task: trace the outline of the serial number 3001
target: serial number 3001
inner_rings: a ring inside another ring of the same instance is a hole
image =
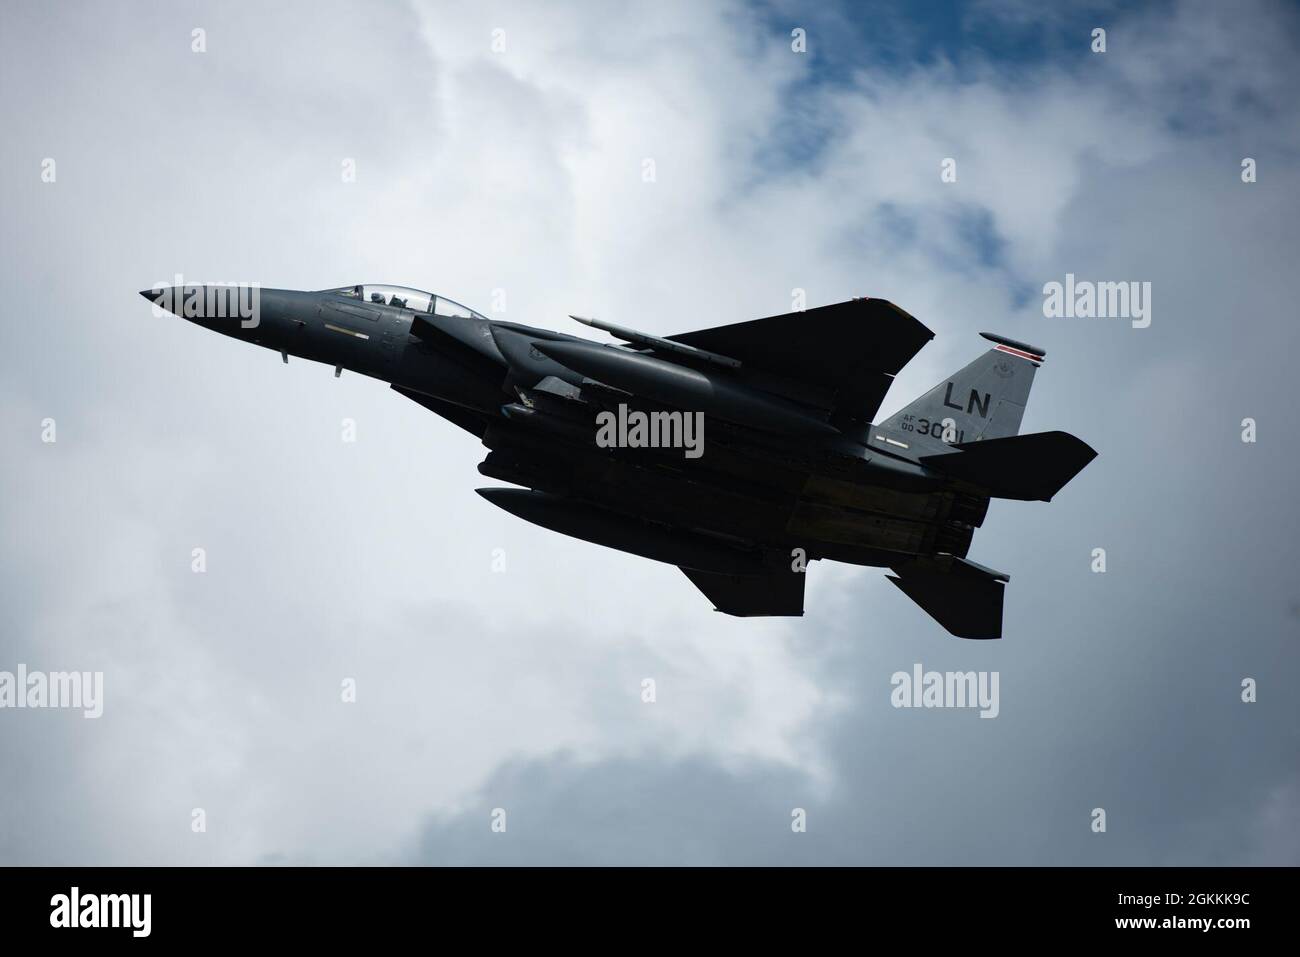
[[[948,443],[960,443],[964,441],[964,429],[957,429],[952,418],[934,421],[905,414],[901,420],[899,426],[900,431],[909,432],[916,432],[922,435],[930,435]]]

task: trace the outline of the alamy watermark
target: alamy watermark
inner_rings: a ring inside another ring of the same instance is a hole
[[[979,708],[981,718],[995,719],[1000,712],[999,693],[999,672],[952,672],[924,671],[922,663],[915,663],[911,672],[897,671],[891,677],[891,705],[896,708]]]
[[[1096,282],[1085,280],[1076,281],[1074,273],[1067,273],[1064,283],[1053,281],[1043,285],[1043,316],[1049,318],[1113,318],[1130,319],[1133,328],[1147,328],[1151,322],[1151,281]]]
[[[28,671],[26,664],[18,664],[16,672],[0,671],[0,709],[51,708],[82,709],[84,718],[99,718],[103,712],[103,672],[54,672]]]
[[[174,284],[154,283],[150,288],[159,294],[153,302],[153,315],[160,318],[168,313],[188,319],[202,318],[207,319],[238,318],[243,329],[256,328],[260,322],[260,283],[231,282],[221,283],[186,283],[180,274],[175,274]]]
[[[638,410],[629,410],[626,404],[620,402],[617,413],[606,410],[599,412],[596,417],[597,430],[596,443],[600,448],[683,448],[685,459],[698,459],[703,455],[704,417],[702,412],[664,411],[645,412]]]
[[[149,937],[151,931],[151,893],[111,894],[83,893],[74,885],[67,894],[56,894],[51,899],[50,926],[54,928],[129,928],[135,938]]]

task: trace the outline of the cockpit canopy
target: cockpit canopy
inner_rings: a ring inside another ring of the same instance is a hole
[[[325,291],[343,297],[410,310],[415,312],[462,318],[472,318],[486,321],[486,317],[452,300],[427,292],[407,287],[373,284],[360,284]]]

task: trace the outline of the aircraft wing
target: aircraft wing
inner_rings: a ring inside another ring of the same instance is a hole
[[[811,309],[674,335],[667,339],[741,361],[744,367],[831,389],[836,411],[859,421],[871,422],[895,376],[934,335],[923,323],[884,299],[864,298]]]

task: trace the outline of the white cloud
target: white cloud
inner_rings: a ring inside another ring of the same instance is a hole
[[[7,168],[30,169],[46,151],[60,158],[59,185],[22,187],[4,224],[6,287],[41,318],[14,324],[4,370],[6,589],[16,593],[0,652],[105,663],[109,699],[102,727],[52,728],[30,714],[9,748],[42,770],[0,818],[56,787],[96,790],[77,844],[52,849],[75,809],[37,816],[7,843],[12,860],[134,861],[375,860],[410,839],[427,813],[470,809],[497,768],[516,759],[699,761],[721,768],[777,767],[814,789],[852,791],[854,766],[828,737],[871,681],[826,674],[825,621],[737,621],[715,614],[678,572],[519,524],[472,495],[482,451],[469,437],[374,382],[292,362],[151,315],[133,291],[177,272],[303,288],[371,280],[426,286],[488,312],[493,289],[506,290],[509,320],[567,329],[571,311],[665,333],[786,311],[795,286],[815,305],[866,293],[892,298],[941,333],[885,402],[893,409],[975,354],[978,328],[1070,343],[1073,367],[1053,355],[1030,415],[1035,428],[1106,426],[1073,397],[1111,357],[1106,332],[1043,326],[1036,301],[1016,307],[1014,285],[1092,267],[1202,276],[1223,252],[1207,218],[1239,245],[1268,223],[1275,252],[1243,252],[1266,277],[1278,249],[1294,251],[1294,219],[1237,202],[1236,152],[1294,145],[1294,124],[1247,125],[1248,147],[1232,126],[1241,101],[1295,113],[1279,92],[1292,44],[1268,21],[1197,8],[1124,22],[1103,69],[1051,64],[1007,75],[990,66],[973,79],[941,63],[895,76],[864,68],[845,85],[817,84],[812,62],[740,5],[641,4],[617,26],[585,6],[552,4],[250,12],[205,6],[209,53],[188,53],[190,15],[162,9],[150,30],[92,13],[53,46],[54,21],[32,11],[3,39]],[[862,618],[839,623],[847,640],[901,655],[934,629],[872,570],[813,567],[809,603]],[[1205,209],[1139,209],[1151,176],[1180,198],[1222,169]],[[1223,78],[1197,106],[1219,125],[1187,132],[1169,119],[1186,108],[1177,79]],[[808,165],[773,161],[792,128],[834,131]],[[985,214],[1004,250],[990,266],[956,227],[970,214]],[[913,634],[888,631],[847,596],[915,616]],[[1034,558],[989,525],[975,546]],[[40,446],[35,423],[52,413],[61,421],[58,449]],[[189,834],[190,807],[211,810],[209,835]],[[209,573],[189,573],[189,548],[209,548]],[[1282,301],[1276,282],[1260,280],[1249,301]],[[355,417],[362,440],[342,446],[337,423]],[[338,703],[342,677],[358,678],[358,704]],[[1280,158],[1261,162],[1270,180],[1293,181]],[[940,183],[939,160],[958,159],[958,184]],[[657,679],[660,702],[640,704],[641,678]],[[340,180],[342,158],[357,160],[357,183]],[[508,572],[491,573],[492,549],[505,548]],[[491,51],[492,29],[505,29],[506,52]]]

